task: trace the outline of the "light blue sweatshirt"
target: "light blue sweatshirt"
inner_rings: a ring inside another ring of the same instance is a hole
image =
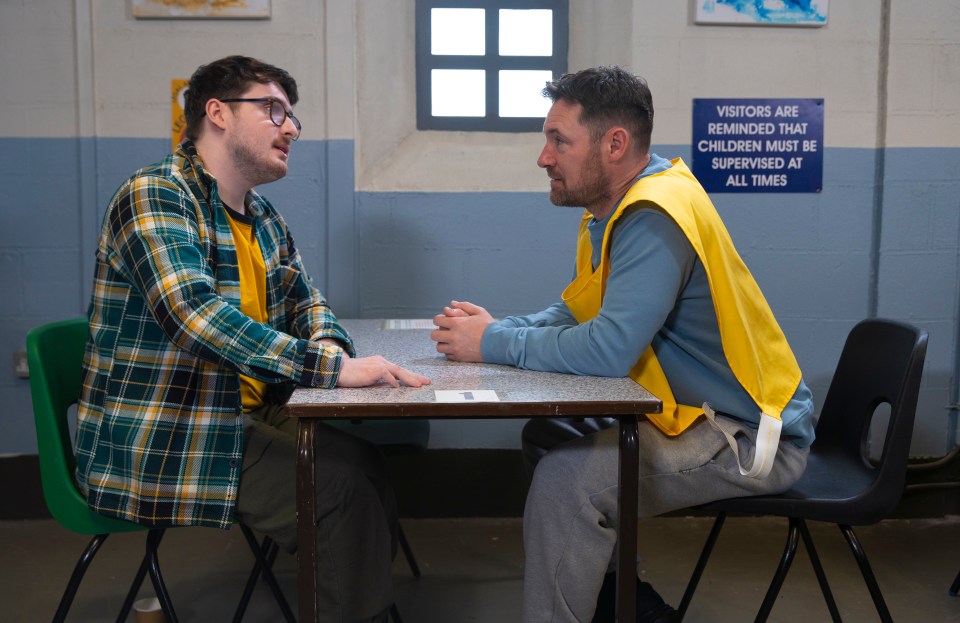
[[[760,409],[735,378],[726,360],[705,270],[691,245],[675,222],[652,204],[641,203],[627,209],[613,230],[610,249],[610,271],[599,316],[580,325],[562,301],[532,315],[507,317],[486,327],[480,347],[484,361],[529,369],[598,376],[625,377],[651,343],[678,402],[696,406],[708,401],[717,412],[758,425]],[[782,437],[804,448],[814,442],[813,396],[803,381],[782,413]],[[593,253],[592,263],[596,267],[608,218],[588,223]],[[651,161],[640,177],[663,171],[671,166],[669,161],[651,153]]]

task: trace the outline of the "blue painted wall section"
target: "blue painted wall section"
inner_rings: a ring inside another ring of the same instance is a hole
[[[918,424],[914,433],[925,446],[936,447],[937,435],[942,430],[948,449],[957,443],[960,361],[960,185],[960,149],[910,149],[887,149],[885,163],[877,301],[878,315],[905,319],[926,328],[930,335],[926,365],[918,410]]]
[[[778,316],[818,399],[822,401],[845,335],[853,324],[870,313],[871,294],[877,299],[877,314],[912,321],[928,329],[931,337],[914,448],[915,455],[940,455],[956,443],[956,412],[945,409],[956,397],[960,213],[960,149],[888,149],[882,176],[883,205],[875,207],[876,150],[832,148],[825,151],[823,192],[815,194],[716,194],[713,198],[735,241]],[[535,311],[555,301],[571,276],[579,210],[552,206],[544,192],[431,193],[355,192],[353,141],[303,141],[298,142],[287,178],[260,189],[285,214],[313,278],[341,317],[430,317],[452,297],[481,303],[496,315]],[[0,363],[22,348],[27,329],[41,323],[84,313],[99,222],[114,190],[135,168],[155,162],[167,152],[165,139],[0,139],[0,182],[5,190],[0,205]],[[10,367],[0,377],[0,453],[35,453],[28,382],[14,377]],[[517,431],[495,424],[476,425],[484,445],[516,448]],[[653,147],[661,156],[690,158],[690,145],[662,145]],[[881,215],[880,249],[872,255],[871,232],[875,213]],[[871,293],[871,272],[877,270],[876,292]]]
[[[467,300],[486,306],[494,315],[537,311],[556,301],[573,273],[573,252],[581,210],[552,206],[544,193],[358,193],[358,237],[362,293],[362,316],[431,317],[452,299]]]

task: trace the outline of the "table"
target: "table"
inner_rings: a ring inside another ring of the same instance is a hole
[[[355,342],[359,356],[378,354],[431,379],[432,384],[419,388],[381,386],[355,389],[340,388],[332,389],[297,388],[288,405],[289,414],[298,418],[297,496],[299,621],[315,621],[316,613],[314,470],[316,424],[320,419],[405,418],[504,418],[613,416],[620,420],[620,466],[618,570],[629,569],[631,573],[618,573],[617,586],[618,621],[635,620],[638,486],[638,415],[661,412],[662,402],[629,378],[589,377],[523,370],[499,365],[452,362],[436,352],[434,343],[429,339],[429,328],[388,328],[404,322],[379,320],[341,320]]]

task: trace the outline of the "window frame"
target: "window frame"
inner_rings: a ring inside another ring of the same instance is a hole
[[[542,130],[543,117],[499,117],[499,71],[504,70],[533,70],[550,71],[555,79],[566,73],[569,44],[569,0],[416,0],[416,110],[418,130],[514,132],[538,132]],[[499,56],[499,9],[548,9],[553,11],[553,52],[551,56]],[[431,50],[431,11],[435,8],[476,8],[485,10],[485,54],[481,56],[465,55],[432,55]],[[434,69],[469,69],[485,71],[485,117],[434,116],[431,112],[432,100],[432,73]]]

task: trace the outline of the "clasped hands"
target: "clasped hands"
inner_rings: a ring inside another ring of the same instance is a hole
[[[434,323],[438,328],[431,333],[431,339],[437,343],[436,350],[451,360],[462,362],[482,362],[481,343],[483,334],[488,324],[494,321],[493,317],[483,308],[468,302],[452,301],[450,305],[443,308],[443,313],[434,316]]]
[[[483,333],[487,325],[494,321],[491,315],[482,307],[466,302],[452,301],[450,305],[443,308],[443,313],[435,316],[434,323],[438,328],[431,332],[431,339],[437,343],[436,350],[452,360],[462,362],[482,362],[481,343]],[[352,359],[344,351],[337,387],[363,387],[385,383],[393,387],[404,385],[411,387],[420,387],[431,383],[428,378],[400,366],[379,355]],[[339,346],[333,339],[322,339],[322,343]]]

